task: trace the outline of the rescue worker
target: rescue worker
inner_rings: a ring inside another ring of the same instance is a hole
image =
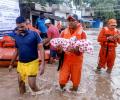
[[[101,68],[105,68],[107,67],[106,73],[107,71],[107,73],[111,73],[111,72],[113,68],[116,56],[116,51],[117,43],[120,43],[120,38],[118,37],[120,37],[118,29],[116,28],[117,24],[117,21],[114,19],[109,19],[107,23],[107,26],[102,28],[98,37],[98,43],[99,41],[101,46],[99,54],[99,59],[97,69],[98,72],[99,70],[100,72]]]
[[[27,18],[26,21],[26,25],[28,29],[36,32],[39,34],[41,33],[39,30],[32,26],[31,21],[31,20]]]
[[[70,48],[69,49],[67,52],[63,53],[63,51],[61,47],[58,47],[57,49],[58,53],[60,53],[64,54],[63,64],[60,64],[61,66],[59,73],[59,81],[60,87],[63,91],[65,88],[64,88],[66,84],[70,79],[72,81],[73,85],[73,87],[69,90],[73,91],[77,91],[78,90],[79,82],[80,84],[81,75],[83,60],[83,53],[79,52],[79,48],[74,48],[76,49]],[[78,16],[76,15],[70,15],[70,17],[69,15],[67,19],[68,21],[68,26],[63,32],[62,30],[61,37],[64,38],[69,39],[74,36],[76,36],[78,40],[81,39],[86,39],[86,34],[83,30],[80,23],[78,21]]]

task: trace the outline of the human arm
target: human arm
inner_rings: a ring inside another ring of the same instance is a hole
[[[43,46],[43,43],[41,38],[35,31],[34,35],[35,34],[37,42],[38,49],[40,53],[41,57],[41,65],[39,67],[39,71],[40,69],[39,73],[41,76],[44,72],[45,64],[44,58],[45,60],[45,54]]]
[[[104,27],[100,32],[97,39],[98,42],[107,42],[107,37],[104,35],[105,33]]]
[[[15,48],[15,51],[12,58],[8,69],[10,70],[8,71],[11,71],[13,67],[15,61],[16,61],[18,54],[18,50],[19,49]]]
[[[120,34],[117,39],[117,41],[120,45]]]
[[[39,68],[40,69],[39,73],[41,76],[44,72],[45,66],[45,52],[43,47],[43,43],[39,43],[38,45],[38,49],[40,53],[41,57],[41,64]]]
[[[120,45],[120,32],[118,31],[117,30],[117,34],[114,35],[114,40],[118,42]]]
[[[54,34],[53,30],[50,29],[52,28],[48,28],[47,34],[47,38],[43,40],[43,44],[45,45],[49,45],[50,41],[52,38],[52,34]]]

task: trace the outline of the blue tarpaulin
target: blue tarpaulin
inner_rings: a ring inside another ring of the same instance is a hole
[[[95,21],[92,26],[94,27],[92,28],[99,28],[100,27],[100,23],[101,21],[102,20],[98,19],[93,20]]]

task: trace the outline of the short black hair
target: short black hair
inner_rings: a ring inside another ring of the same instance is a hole
[[[26,21],[24,17],[22,16],[20,16],[16,18],[16,23],[19,24],[24,23]]]

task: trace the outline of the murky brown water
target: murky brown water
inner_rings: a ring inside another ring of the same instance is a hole
[[[18,89],[17,78],[17,74],[15,68],[10,74],[6,68],[0,68],[0,100],[120,100],[120,66],[119,62],[120,60],[120,45],[117,49],[117,56],[115,65],[113,71],[111,75],[109,75],[103,70],[101,74],[97,74],[94,70],[96,69],[97,63],[97,59],[99,47],[98,43],[96,41],[96,36],[94,35],[88,35],[88,38],[93,41],[95,48],[95,50],[94,55],[91,55],[85,54],[84,64],[83,68],[82,75],[81,83],[79,89],[78,94],[74,93],[69,93],[67,92],[63,93],[58,90],[57,91],[58,83],[58,72],[56,71],[57,67],[57,64],[51,65],[46,64],[46,69],[45,74],[37,79],[37,82],[40,88],[41,88],[41,93],[40,91],[38,96],[38,94],[36,95],[32,93],[28,93],[31,91],[29,90],[24,96],[20,97]],[[68,82],[67,87],[71,87],[71,83],[69,83]]]

